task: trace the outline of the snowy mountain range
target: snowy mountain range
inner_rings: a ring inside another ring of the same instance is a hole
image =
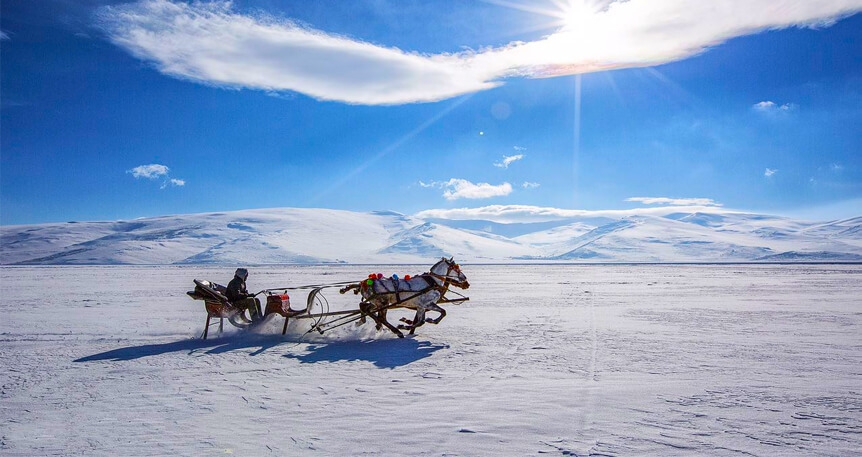
[[[501,224],[492,221],[424,219],[392,212],[360,213],[340,210],[284,208],[158,217],[116,222],[74,222],[0,227],[0,265],[141,264],[227,264],[344,263],[425,263],[440,256],[453,256],[459,261],[476,263],[550,261],[583,262],[719,262],[862,261],[862,217],[830,222],[812,222],[759,214],[725,212],[668,213],[662,216],[639,215],[615,218],[572,218],[553,222]]]

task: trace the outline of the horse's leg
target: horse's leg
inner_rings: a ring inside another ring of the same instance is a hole
[[[418,308],[413,320],[409,319],[408,319],[405,317],[400,318],[400,321],[408,325],[413,325],[414,323],[418,318]]]
[[[421,307],[418,307],[414,320],[407,325],[399,325],[398,327],[402,329],[410,329],[411,333],[415,328],[420,326],[425,323],[425,309]],[[404,321],[409,322],[406,318]]]
[[[394,333],[400,338],[403,338],[403,334],[396,328],[389,323],[385,318],[385,309],[377,311],[373,311],[371,306],[364,307],[360,306],[360,307],[364,314],[367,314],[371,319],[375,321],[377,329],[380,330],[384,326]],[[383,317],[381,319],[381,313]]]
[[[404,337],[403,333],[401,332],[394,326],[384,319],[381,319],[374,315],[370,315],[377,323],[379,329],[379,326],[384,326],[394,333],[400,338]]]
[[[339,290],[339,294],[344,294],[350,290],[354,290],[354,293],[357,294],[359,293],[361,287],[361,283],[359,284],[353,284],[343,288]]]
[[[376,330],[381,330],[382,326],[382,322],[387,322],[386,316],[387,310],[384,308],[377,312],[377,319]]]
[[[418,311],[422,308],[417,308],[417,311],[413,321],[411,324],[411,329],[410,327],[409,335],[413,335],[417,326],[419,326],[415,324],[420,321],[420,311]]]
[[[363,301],[359,304],[359,308],[361,312],[360,317],[356,325],[363,325],[366,321],[366,315],[370,315],[371,304]]]
[[[438,324],[446,315],[446,311],[442,308],[435,304],[427,305],[429,310],[438,312],[441,315],[435,319],[428,318],[424,321],[433,324]]]

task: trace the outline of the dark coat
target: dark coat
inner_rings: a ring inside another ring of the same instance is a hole
[[[226,296],[229,301],[233,303],[243,299],[247,298],[249,295],[247,291],[246,284],[240,277],[236,276],[230,282],[227,287]]]

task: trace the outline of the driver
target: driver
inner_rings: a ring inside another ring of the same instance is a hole
[[[248,321],[243,312],[247,309],[251,318],[251,322],[257,322],[262,319],[262,315],[260,305],[260,301],[252,295],[248,294],[246,286],[246,280],[248,276],[248,270],[244,268],[238,268],[233,279],[229,283],[227,287],[226,295],[228,299],[233,305],[241,310],[239,315],[241,319]]]

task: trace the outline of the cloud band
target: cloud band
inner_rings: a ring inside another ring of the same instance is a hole
[[[408,52],[304,27],[293,22],[264,15],[253,16],[236,13],[229,2],[177,3],[167,0],[143,0],[136,3],[102,8],[99,23],[113,42],[140,59],[153,63],[160,72],[171,76],[212,85],[270,91],[294,91],[319,99],[356,104],[379,105],[437,101],[498,86],[508,77],[544,78],[614,69],[658,65],[692,56],[734,37],[791,26],[819,26],[862,10],[861,0],[717,0],[697,2],[686,0],[641,0],[613,1],[599,12],[584,9],[581,20],[561,28],[543,39],[531,42],[516,42],[497,48],[438,54]]]

